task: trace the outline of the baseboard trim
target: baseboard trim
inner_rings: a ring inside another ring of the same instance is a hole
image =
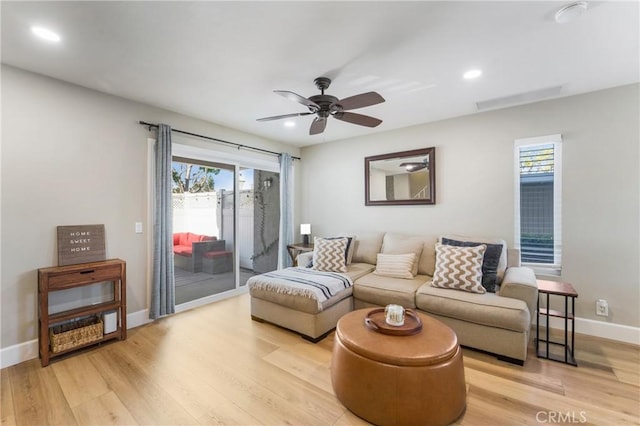
[[[5,368],[38,357],[38,339],[14,345],[0,350],[0,368]]]
[[[575,322],[575,333],[582,334],[632,344],[640,346],[640,328],[594,320],[576,317]],[[550,329],[564,330],[564,321],[562,318],[550,317]],[[544,320],[540,323],[544,325]]]
[[[640,346],[640,328],[582,318],[575,318],[576,333],[632,344]],[[0,368],[5,368],[38,357],[38,340],[36,339],[0,349]],[[180,312],[216,301],[248,292],[246,286],[238,289],[198,301],[180,305],[175,311]],[[147,308],[127,315],[128,330],[151,322]],[[552,317],[550,323],[551,329],[564,330],[564,319]]]
[[[39,352],[38,339],[33,340],[17,344],[0,350],[0,368],[4,368],[12,366],[31,359],[38,358]],[[133,313],[127,314],[127,329],[131,329],[148,323],[153,321],[149,317],[149,312],[147,308]]]
[[[133,313],[127,314],[127,329],[130,329],[147,324],[148,323],[153,322],[153,320],[149,318],[149,309],[144,309]]]

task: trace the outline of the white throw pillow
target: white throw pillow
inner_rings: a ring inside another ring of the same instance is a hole
[[[411,271],[414,276],[418,273],[418,265],[421,254],[423,250],[424,243],[423,238],[391,233],[386,233],[384,237],[381,253],[386,254],[398,254],[415,253],[414,263]]]
[[[315,237],[314,240],[313,263],[313,269],[315,270],[329,272],[338,272],[342,273],[347,272],[345,252],[346,254],[347,245],[349,241],[348,238],[332,238],[328,239]]]
[[[401,254],[385,254],[379,253],[377,256],[376,270],[373,272],[377,275],[398,278],[411,279],[415,278],[412,272],[415,258],[415,253]]]
[[[476,293],[485,293],[486,291],[482,284],[482,266],[484,254],[487,246],[483,244],[475,247],[463,247],[444,245],[438,243],[435,248],[436,250],[436,263],[432,286],[436,287],[453,289]]]

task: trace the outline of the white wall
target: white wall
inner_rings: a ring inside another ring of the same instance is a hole
[[[370,185],[372,189],[370,196],[370,200],[387,200],[386,187],[386,174],[384,171],[373,168],[371,168],[370,173]]]
[[[107,257],[127,260],[127,311],[131,313],[147,310],[147,234],[134,234],[134,222],[147,222],[147,139],[156,133],[138,124],[139,120],[155,123],[164,122],[176,128],[279,152],[286,151],[298,157],[299,149],[163,110],[2,65],[2,88],[1,239],[1,322],[0,349],[37,339],[37,268],[57,265],[56,244],[56,225],[105,224],[106,232]],[[182,140],[180,142],[238,154],[238,150],[210,142]],[[247,157],[264,158],[264,154],[244,150]]]
[[[312,225],[316,236],[353,230],[381,230],[423,234],[455,233],[503,238],[513,246],[514,182],[513,145],[514,139],[561,133],[563,137],[563,280],[573,283],[579,294],[576,311],[578,317],[640,327],[639,212],[639,85],[635,84],[582,95],[478,114],[362,137],[302,148],[304,166],[302,180],[303,206],[301,220]],[[364,156],[436,146],[436,204],[432,206],[364,206]],[[608,299],[611,315],[607,318],[595,317],[595,301],[600,298]]]

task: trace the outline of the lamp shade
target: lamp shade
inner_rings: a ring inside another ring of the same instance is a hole
[[[311,233],[311,225],[309,224],[301,224],[300,227],[300,234],[303,235],[310,235]]]

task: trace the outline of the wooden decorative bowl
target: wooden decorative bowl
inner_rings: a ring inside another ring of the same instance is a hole
[[[374,308],[366,316],[364,320],[366,326],[372,330],[383,334],[399,336],[405,336],[417,334],[422,330],[422,322],[419,316],[411,309],[405,309],[404,325],[400,326],[395,326],[391,325],[386,322],[385,308]]]

